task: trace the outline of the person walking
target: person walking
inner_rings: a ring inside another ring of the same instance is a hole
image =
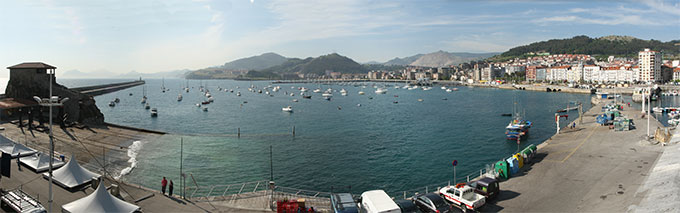
[[[164,176],[161,182],[162,186],[162,194],[165,195],[165,192],[167,184],[168,183],[165,177]]]
[[[173,192],[174,184],[172,180],[170,180],[169,189],[169,196],[172,196]]]

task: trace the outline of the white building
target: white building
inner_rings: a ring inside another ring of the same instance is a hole
[[[590,82],[597,81],[598,78],[599,80],[599,75],[600,67],[596,65],[585,65],[583,68],[583,80],[587,82]]]
[[[570,82],[578,82],[583,79],[583,74],[584,66],[581,64],[577,64],[579,65],[573,66],[568,70],[567,75],[567,80]]]
[[[638,55],[639,76],[640,81],[647,82],[654,82],[662,80],[661,71],[661,54],[656,51],[652,51],[649,49],[644,49],[644,51],[640,51]]]

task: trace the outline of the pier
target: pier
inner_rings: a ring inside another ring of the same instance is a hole
[[[88,95],[92,96],[96,96],[114,92],[125,89],[145,84],[145,80],[136,80],[134,81],[124,82],[120,83],[116,83],[100,85],[90,86],[71,88],[69,89]]]

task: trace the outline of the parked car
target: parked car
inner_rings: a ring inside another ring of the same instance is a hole
[[[415,198],[415,203],[422,212],[448,213],[452,212],[451,206],[440,196],[438,194],[432,193],[427,193],[429,194],[424,194],[419,196]]]
[[[338,213],[358,213],[359,211],[358,207],[350,193],[337,193],[335,194],[331,194],[330,198],[331,202],[331,205],[333,212]]]
[[[400,213],[400,208],[387,194],[384,190],[372,190],[368,191],[362,193],[359,204],[360,204],[360,208],[361,212],[372,213]]]
[[[495,198],[498,194],[500,190],[499,185],[499,181],[494,178],[489,177],[485,177],[476,181],[472,181],[467,183],[467,185],[473,188],[476,193],[486,196],[486,200],[496,199]]]
[[[396,200],[395,202],[400,208],[402,213],[419,213],[418,208],[414,203],[412,200]]]
[[[475,192],[473,188],[461,183],[454,186],[447,186],[440,189],[439,192],[446,200],[455,205],[460,207],[462,211],[472,210],[474,211],[485,204],[485,197]]]

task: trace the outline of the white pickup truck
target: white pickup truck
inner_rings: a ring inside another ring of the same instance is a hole
[[[439,190],[440,195],[450,202],[454,204],[459,206],[463,211],[470,210],[474,211],[485,204],[485,196],[481,195],[474,192],[474,189],[464,184],[459,184],[455,186],[446,186]]]

